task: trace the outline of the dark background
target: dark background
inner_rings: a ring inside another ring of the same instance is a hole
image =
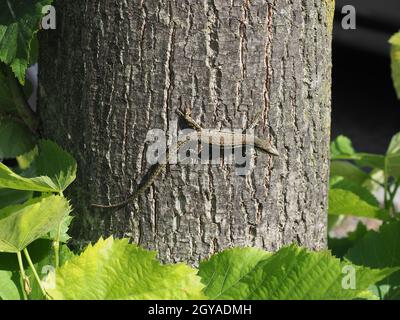
[[[341,134],[348,136],[352,140],[356,150],[365,152],[378,153],[385,152],[391,137],[400,130],[400,102],[396,97],[391,78],[390,61],[390,47],[388,41],[392,34],[400,30],[400,0],[336,0],[336,7],[333,39],[333,76],[332,139]],[[342,18],[346,15],[341,13],[342,7],[349,4],[356,8],[357,30],[343,30],[341,26]]]

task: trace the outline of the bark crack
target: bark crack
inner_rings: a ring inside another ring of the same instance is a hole
[[[219,105],[219,96],[221,89],[221,73],[216,62],[219,54],[219,42],[218,31],[220,23],[219,22],[219,13],[216,7],[214,0],[204,0],[204,9],[208,20],[206,29],[205,33],[206,43],[206,65],[209,71],[209,83],[210,97],[211,101],[214,106],[214,115],[215,117],[215,112]]]

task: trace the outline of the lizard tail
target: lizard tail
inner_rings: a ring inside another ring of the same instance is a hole
[[[124,201],[116,204],[107,205],[99,204],[91,204],[91,207],[97,208],[108,209],[116,209],[124,207],[130,203],[135,197],[133,196],[129,197]]]

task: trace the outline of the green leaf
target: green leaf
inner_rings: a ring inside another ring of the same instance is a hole
[[[183,264],[167,265],[162,265],[155,259],[156,253],[150,252],[128,243],[128,239],[118,240],[109,238],[105,240],[101,239],[93,246],[89,245],[82,254],[69,260],[51,276],[47,277],[46,289],[50,296],[56,299],[64,299],[68,300],[77,299],[110,300],[135,299],[201,299],[205,298],[202,292],[203,286],[196,274],[196,270]]]
[[[391,176],[395,178],[400,178],[400,133],[397,133],[392,139],[390,144],[386,155],[382,155],[363,153],[359,153],[347,154],[343,152],[336,151],[332,153],[332,160],[352,160],[356,162],[358,166],[381,170],[385,171],[387,176]],[[343,171],[343,168],[338,168],[339,171]],[[331,163],[335,166],[338,164]],[[355,174],[353,169],[352,175]],[[348,171],[344,173],[349,174]],[[353,180],[354,177],[349,179]],[[347,170],[351,170],[348,167]],[[361,177],[356,177],[359,179]],[[332,168],[335,170],[335,167]]]
[[[396,178],[400,178],[400,133],[397,133],[397,134],[393,136],[389,145],[386,156],[386,166],[387,174]]]
[[[381,155],[365,153],[358,153],[353,156],[353,160],[356,160],[358,165],[365,167],[369,167],[375,169],[379,169],[384,170],[385,164],[385,156]]]
[[[378,190],[380,190],[382,184],[383,186],[384,182],[384,174],[383,170],[378,169],[374,169],[370,171],[369,174],[370,179],[365,182],[364,182],[363,186],[369,190],[369,191],[374,192]]]
[[[36,33],[33,38],[31,42],[31,48],[30,57],[29,66],[31,66],[38,62],[39,44],[38,38],[38,34]],[[31,94],[27,95],[29,97],[30,95]],[[53,0],[50,1],[53,2]]]
[[[368,287],[395,271],[391,269],[377,270],[361,267],[353,266],[334,257],[328,251],[314,252],[293,245],[281,249],[276,253],[252,265],[248,264],[245,273],[241,271],[242,265],[237,261],[245,261],[240,251],[228,251],[215,256],[200,265],[199,274],[202,278],[203,283],[207,285],[205,292],[211,294],[210,298],[225,299],[249,299],[254,300],[258,299],[295,300],[344,299],[350,299],[372,297],[367,292]],[[355,289],[345,289],[342,285],[345,267],[354,267],[355,283]],[[233,257],[218,257],[221,255],[233,255]],[[227,285],[222,282],[224,278],[228,279]],[[215,259],[221,259],[221,262],[215,262]],[[236,278],[236,283],[230,280]],[[242,273],[241,277],[236,276]],[[232,272],[235,276],[231,277]],[[215,280],[217,284],[213,285]]]
[[[378,207],[379,207],[379,203],[375,196],[368,190],[365,188],[356,183],[351,180],[342,179],[333,185],[332,185],[331,189],[340,189],[350,191],[358,196],[364,201],[373,206]]]
[[[0,117],[0,158],[6,159],[9,158],[14,158],[28,152],[34,148],[35,144],[35,138],[34,134],[30,131],[28,127],[18,120],[6,117]]]
[[[345,179],[341,176],[330,176],[329,183],[330,187],[334,187],[335,185],[341,181],[342,181]]]
[[[370,205],[357,195],[350,191],[341,189],[331,189],[329,192],[329,208],[328,213],[331,215],[348,215],[380,219],[387,219],[387,213],[382,209],[376,206]]]
[[[200,262],[199,275],[206,286],[204,292],[210,299],[219,299],[232,289],[242,278],[251,273],[259,262],[271,256],[271,254],[263,250],[252,248],[232,248],[211,257],[211,259]],[[225,272],[221,272],[226,265]]]
[[[355,154],[355,151],[352,145],[351,141],[348,137],[341,135],[331,142],[331,156],[334,158],[340,156],[349,156]]]
[[[70,213],[71,209],[66,199],[60,196],[50,196],[48,197],[34,198],[22,205],[18,205],[10,206],[0,210],[0,252],[19,252],[32,242],[41,237],[52,230]]]
[[[66,216],[61,223],[60,228],[60,236],[59,241],[63,243],[67,243],[71,238],[68,234],[69,227],[73,219],[73,217],[69,215],[70,216]],[[54,240],[58,239],[57,238],[58,232],[58,227],[49,232],[48,238]]]
[[[38,154],[38,148],[36,147],[30,151],[29,152],[17,157],[16,159],[18,163],[19,168],[22,170],[27,170],[31,165],[34,159]]]
[[[40,261],[34,262],[34,266],[42,282],[46,282],[47,277],[55,270],[54,265],[55,260],[53,247],[51,241],[47,241],[47,246],[46,242],[42,241],[44,245],[42,250],[47,252]],[[31,287],[32,291],[29,297],[33,300],[44,300],[45,298],[42,293],[38,284],[34,279],[34,274],[31,268],[29,266],[26,271],[26,275],[31,279],[33,279],[31,282]],[[66,245],[61,245],[59,251],[59,260],[60,266],[63,266],[66,262],[74,257],[74,255],[69,249]],[[31,250],[29,252],[32,257]],[[27,266],[27,264],[24,265]]]
[[[53,245],[53,241],[44,239],[38,239],[29,245],[27,249],[37,272],[40,278],[44,281],[49,273],[54,270],[54,263],[55,261]],[[15,253],[0,253],[0,270],[12,271],[13,275],[17,275],[15,283],[21,293],[22,291],[19,281],[19,266],[17,261],[17,257]],[[32,291],[28,298],[34,300],[40,300],[44,299],[40,289],[34,277],[33,271],[29,266],[24,256],[23,257],[23,264],[25,268],[25,273],[29,278]],[[70,251],[66,245],[61,245],[59,252],[59,260],[61,266],[75,255]]]
[[[366,153],[354,153],[356,154],[348,155],[342,155],[332,156],[332,160],[351,160],[356,161],[357,165],[361,167],[368,167],[370,168],[384,170],[385,168],[385,156],[383,155],[372,154]]]
[[[400,153],[400,133],[397,133],[397,134],[393,136],[389,145],[387,152],[387,154],[396,154]]]
[[[391,59],[392,77],[397,96],[400,100],[400,32],[397,33],[391,37],[389,41],[391,45]]]
[[[18,288],[16,284],[13,280],[13,272],[9,271],[0,270],[0,300],[20,300],[20,296]]]
[[[24,202],[31,198],[34,194],[30,191],[24,191],[8,189],[0,189],[0,209],[14,204],[19,204]]]
[[[26,178],[19,175],[14,172],[2,163],[0,163],[0,188],[6,188],[18,190],[22,190],[44,192],[60,192],[57,187],[54,183],[51,178],[47,177]]]
[[[357,160],[356,161],[359,166],[365,167],[369,167],[375,169],[379,169],[384,170],[385,164],[385,156],[383,155],[364,153],[358,153],[353,156],[353,160]]]
[[[343,218],[342,217],[344,216],[340,216],[328,215],[328,234],[338,225],[340,224]]]
[[[26,70],[31,60],[31,44],[35,34],[39,29],[42,16],[42,10],[43,6],[51,4],[53,0],[12,0],[4,0],[0,2],[0,61],[10,65],[14,73],[19,80],[21,84],[24,84]]]
[[[2,163],[0,163],[0,188],[7,188],[19,190],[26,190],[42,192],[62,192],[75,180],[77,167],[76,162],[72,156],[63,150],[54,143],[49,141],[41,141],[39,144],[39,154],[35,159],[30,169],[38,176],[31,178],[25,178],[15,173]]]
[[[400,300],[400,286],[395,286],[397,287],[389,287],[386,294],[384,295],[384,299],[387,300]]]
[[[361,239],[368,233],[367,229],[363,223],[359,222],[356,229],[352,232],[349,233],[346,237],[342,238],[334,238],[328,237],[328,248],[331,250],[332,254],[338,258],[343,258],[349,250],[351,248]]]
[[[361,185],[369,179],[369,175],[350,162],[342,161],[333,161],[331,162],[330,173],[331,177],[334,176],[340,176],[347,180],[353,181],[353,182],[358,184]]]
[[[400,267],[400,220],[382,225],[379,232],[371,231],[351,248],[346,256],[346,258],[355,264],[373,268]],[[399,271],[379,283],[379,287],[385,286],[393,291],[398,289],[400,286],[400,272]]]
[[[386,171],[388,176],[391,176],[395,178],[400,178],[400,153],[396,153],[398,154],[390,154],[386,156]]]
[[[37,176],[46,176],[51,177],[53,184],[56,186],[57,190],[63,191],[74,181],[76,177],[77,165],[75,159],[68,153],[61,148],[54,142],[47,140],[41,140],[38,145],[39,149],[39,155],[33,160],[32,166],[34,171]]]
[[[18,116],[18,113],[16,109],[10,87],[9,88],[7,77],[6,79],[6,74],[5,74],[0,65],[0,114],[9,114],[14,116]]]
[[[332,186],[329,192],[329,206],[328,213],[331,215],[349,215],[386,220],[389,218],[389,213],[384,209],[379,207],[379,203],[369,190],[350,181],[342,180]]]

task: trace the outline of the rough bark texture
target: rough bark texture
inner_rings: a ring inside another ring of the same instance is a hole
[[[78,161],[79,173],[77,181],[69,193],[73,201],[76,218],[73,233],[80,241],[95,240],[102,235],[130,236],[133,242],[158,251],[162,261],[188,261],[192,263],[221,249],[233,246],[256,246],[272,250],[293,242],[314,249],[325,248],[328,177],[328,156],[330,125],[331,31],[333,4],[332,0],[204,0],[200,1],[162,0],[86,0],[74,1],[60,0],[56,2],[57,16],[57,30],[44,32],[41,41],[39,103],[43,135],[55,140],[74,155]],[[147,130],[155,128],[167,130],[176,117],[175,111],[184,101],[189,104],[194,118],[206,128],[245,128],[257,113],[262,110],[262,121],[255,131],[258,136],[269,138],[282,154],[276,158],[257,152],[254,157],[254,169],[249,176],[237,176],[233,165],[171,165],[149,190],[130,206],[119,210],[94,210],[89,207],[92,202],[112,203],[133,191],[149,168],[145,158]]]

